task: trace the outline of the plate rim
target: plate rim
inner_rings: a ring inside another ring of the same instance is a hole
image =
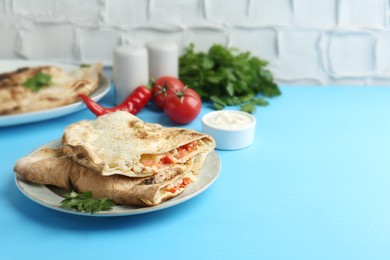
[[[178,205],[199,195],[206,190],[218,179],[221,169],[221,160],[217,152],[214,150],[207,155],[205,162],[202,167],[195,183],[200,183],[199,180],[206,177],[204,173],[202,175],[202,169],[204,170],[205,163],[209,162],[211,160],[215,160],[215,172],[212,171],[211,178],[197,189],[194,188],[194,185],[190,185],[184,192],[176,197],[167,200],[155,206],[135,207],[136,206],[117,205],[113,207],[121,210],[117,212],[113,212],[113,210],[97,212],[92,214],[87,212],[82,212],[70,209],[62,208],[59,202],[64,198],[51,191],[48,186],[33,183],[24,180],[15,173],[14,179],[17,187],[28,199],[47,208],[61,212],[76,215],[99,217],[111,217],[135,215],[148,213],[168,208],[173,206]],[[40,146],[29,153],[26,156],[30,155],[43,148],[56,148],[61,146],[61,139],[56,139]],[[57,199],[57,204],[50,203],[46,200],[31,193],[30,189],[34,188],[45,193],[49,193],[52,199]]]
[[[17,114],[5,115],[0,115],[0,128],[3,127],[12,126],[35,122],[56,118],[70,114],[86,108],[86,107],[82,101],[78,101],[67,105],[36,111]],[[59,66],[66,70],[74,69],[80,67],[73,64],[62,63],[53,61],[29,60],[0,60],[0,73],[8,72],[1,69],[1,65],[5,63],[14,63],[16,64],[21,63],[18,67],[29,66],[54,65]],[[109,79],[102,72],[98,87],[90,94],[91,98],[98,101],[104,97],[109,91],[111,87],[111,83]]]

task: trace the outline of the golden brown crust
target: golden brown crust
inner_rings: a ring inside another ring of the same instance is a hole
[[[180,128],[167,128],[157,124],[153,124],[144,122],[127,112],[119,111],[102,116],[90,121],[85,120],[74,124],[67,127],[62,138],[63,144],[63,151],[68,157],[87,168],[95,172],[104,175],[120,174],[132,177],[141,177],[154,175],[159,170],[155,168],[146,166],[141,163],[142,158],[146,156],[152,157],[167,153],[175,149],[197,140],[198,144],[196,149],[179,159],[178,163],[184,163],[190,158],[201,153],[207,153],[214,149],[215,143],[213,139],[209,136],[192,130]]]
[[[61,68],[54,66],[45,66],[26,68],[22,68],[12,72],[0,74],[0,115],[14,114],[37,111],[66,105],[77,101],[79,94],[90,95],[98,86],[103,64],[94,64],[86,68],[79,68],[69,72],[65,72]],[[43,73],[51,75],[51,84],[37,91],[33,91],[23,86],[24,82],[30,78],[34,77],[37,73]]]
[[[41,66],[37,67],[28,68],[30,67],[28,67],[20,68],[16,70],[11,72],[1,73],[0,76],[0,89],[3,88],[9,88],[21,86],[28,78],[30,78],[39,73],[42,73],[51,74],[51,70],[61,70],[60,68],[52,66]]]
[[[39,184],[56,186],[65,189],[74,189],[80,192],[90,191],[94,197],[102,197],[111,199],[118,204],[152,206],[179,195],[184,191],[189,183],[195,181],[207,155],[215,146],[215,141],[209,136],[191,130],[178,128],[165,128],[160,125],[146,123],[126,112],[116,112],[91,121],[82,121],[67,127],[62,138],[63,148],[44,148],[18,160],[14,168],[16,174],[23,179]],[[178,157],[177,161],[167,163],[167,167],[161,166],[143,174],[140,159],[158,159],[165,158],[167,152],[169,156],[185,154]],[[115,169],[105,176],[103,169]]]
[[[20,177],[24,179],[37,184],[48,185],[53,185],[63,189],[70,189],[69,174],[72,170],[73,165],[67,158],[63,157],[62,149],[42,149],[31,156],[20,158],[16,163],[14,167],[15,173]],[[60,171],[58,167],[62,167]]]
[[[142,178],[132,178],[120,175],[104,176],[94,173],[71,160],[64,155],[61,148],[45,148],[26,157],[19,159],[15,165],[14,169],[16,174],[20,177],[31,182],[44,185],[53,185],[66,190],[74,189],[79,192],[91,191],[94,197],[99,197],[110,198],[117,204],[151,206],[156,205],[183,192],[185,188],[178,189],[175,193],[164,190],[164,188],[175,183],[181,183],[183,178],[187,177],[194,180],[194,176],[200,168],[199,164],[188,162],[187,164],[177,165],[175,171],[165,171],[161,172],[152,180],[146,177]]]

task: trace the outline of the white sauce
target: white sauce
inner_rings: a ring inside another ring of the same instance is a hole
[[[254,121],[252,116],[249,114],[245,112],[237,111],[219,111],[217,112],[211,113],[210,115],[205,118],[205,123],[213,127],[219,128],[221,129],[232,130],[243,129],[248,127],[252,125]]]

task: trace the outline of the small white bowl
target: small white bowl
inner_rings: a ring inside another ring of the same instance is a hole
[[[216,111],[205,114],[202,118],[202,132],[211,135],[215,139],[216,143],[216,149],[225,150],[236,150],[245,148],[249,146],[253,143],[255,135],[255,131],[256,121],[255,117],[248,113],[240,111],[230,110],[222,110],[220,111]]]

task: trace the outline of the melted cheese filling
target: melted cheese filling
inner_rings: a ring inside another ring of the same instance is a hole
[[[139,163],[134,164],[131,168],[133,172],[140,173],[147,175],[153,175],[160,171],[164,170],[176,164],[182,164],[186,163],[189,159],[206,149],[205,144],[202,140],[196,140],[189,143],[162,154],[145,154],[141,155]],[[105,165],[102,172],[110,172],[110,175],[115,174],[121,174],[125,169],[129,167],[130,163],[123,160],[117,160],[117,161]]]

